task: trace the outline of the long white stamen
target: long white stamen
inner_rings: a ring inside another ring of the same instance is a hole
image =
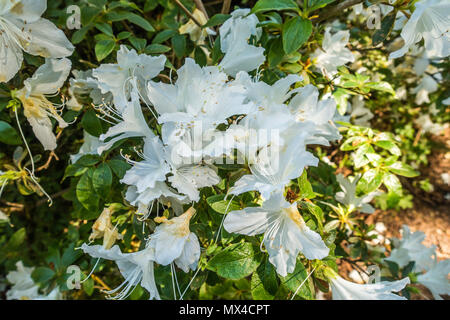
[[[294,293],[294,294],[291,298],[290,300],[293,300],[296,295],[300,289],[312,274],[315,271],[316,267],[314,267],[314,268],[308,275],[305,279],[299,286]]]

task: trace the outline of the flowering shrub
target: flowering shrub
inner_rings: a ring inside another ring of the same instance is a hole
[[[314,299],[330,291],[332,299],[405,299],[420,291],[417,282],[429,289],[436,300],[450,293],[448,260],[436,261],[436,248],[423,245],[425,234],[403,228],[403,238],[380,242],[375,226],[364,219],[375,211],[412,207],[412,195],[403,185],[416,176],[431,150],[431,134],[438,135],[448,126],[448,57],[450,53],[450,3],[444,0],[392,1],[274,0],[213,2],[154,0],[125,1],[90,0],[78,1],[15,0],[0,2],[0,221],[0,265],[7,299],[77,299],[81,298],[150,299]],[[347,280],[338,268],[342,260],[377,272],[363,284]],[[420,185],[424,190],[433,186],[423,180]]]

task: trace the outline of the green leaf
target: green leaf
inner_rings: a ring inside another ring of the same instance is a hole
[[[16,130],[10,125],[6,122],[2,121],[0,121],[0,142],[11,145],[19,145],[23,142],[22,141]]]
[[[75,163],[76,165],[86,167],[93,166],[99,162],[101,161],[101,160],[100,156],[93,154],[87,154],[78,159],[76,163]]]
[[[309,12],[316,11],[314,10],[320,9],[337,0],[308,0],[307,7]]]
[[[368,140],[367,138],[359,136],[354,136],[347,139],[347,140],[343,142],[340,148],[343,151],[350,151],[359,148],[362,144],[367,142]]]
[[[55,274],[55,273],[52,269],[45,267],[38,267],[33,271],[31,275],[34,281],[40,283],[45,283],[51,279]]]
[[[93,24],[90,24],[74,32],[72,36],[71,41],[74,45],[78,44],[82,41],[84,40],[88,31],[93,28]]]
[[[281,277],[282,285],[288,288],[291,292],[296,292],[298,288],[302,285],[300,289],[298,290],[297,295],[305,299],[314,299],[314,295],[311,289],[311,281],[311,277],[306,281],[304,280],[308,277],[308,273],[303,264],[298,259],[296,265],[296,266],[293,272],[289,274],[285,277]]]
[[[295,10],[295,11],[299,10],[299,8],[295,2],[296,1],[290,0],[259,0],[255,5],[252,10],[253,13],[276,10],[276,11],[289,10]]]
[[[387,188],[390,192],[394,192],[395,193],[402,189],[402,187],[401,183],[397,177],[397,176],[391,173],[387,173],[384,175],[383,182],[383,183]]]
[[[94,189],[97,193],[98,194],[104,198],[106,198],[111,188],[112,182],[112,172],[110,168],[107,163],[102,163],[97,167],[93,173],[92,178],[92,184]]]
[[[378,189],[383,181],[384,174],[385,172],[375,168],[376,169],[371,169],[365,172],[361,178],[358,182],[357,187],[357,191],[366,194],[370,193]]]
[[[70,177],[74,177],[79,176],[85,173],[85,170],[86,172],[88,168],[79,165],[71,164],[66,167],[64,176],[62,180],[63,182],[66,178]]]
[[[184,55],[186,50],[186,38],[182,35],[176,35],[171,38],[171,42],[176,56],[180,59],[183,58]]]
[[[94,170],[91,168],[83,174],[83,175],[80,179],[76,187],[76,192],[77,198],[85,209],[89,211],[96,211],[98,208],[99,198],[93,186],[92,182],[92,178]]]
[[[415,177],[419,175],[419,173],[410,166],[401,162],[395,162],[395,163],[387,167],[389,171],[398,175],[404,176],[407,177]]]
[[[395,92],[391,85],[388,82],[382,81],[378,82],[372,82],[364,83],[364,88],[368,88],[372,90],[387,92],[393,95],[395,95]]]
[[[71,243],[64,252],[61,260],[62,266],[67,267],[73,264],[78,258],[82,256],[82,252],[81,254],[80,250],[75,250],[75,244],[73,243]]]
[[[269,50],[268,57],[269,67],[271,68],[275,68],[282,61],[285,54],[283,47],[282,39],[283,38],[279,37],[275,39],[274,39],[271,44]]]
[[[160,44],[151,44],[146,47],[144,52],[147,54],[159,54],[167,52],[171,50],[171,48],[167,46]]]
[[[96,25],[95,23],[95,28],[96,28],[100,31],[112,38],[114,38],[114,33],[111,25],[110,25],[106,23],[97,23]]]
[[[312,25],[311,21],[302,17],[298,16],[285,22],[283,26],[282,32],[283,48],[286,53],[289,54],[296,51],[308,40],[311,35],[312,31]]]
[[[226,14],[218,13],[211,17],[208,21],[203,27],[203,28],[212,27],[222,24],[232,16],[230,14]]]
[[[251,283],[251,291],[253,299],[258,300],[273,300],[278,288],[278,284],[276,272],[274,268],[267,258],[266,261],[260,265],[256,271],[252,274]]]
[[[128,39],[134,48],[139,52],[143,51],[145,49],[147,42],[147,40],[142,38],[132,37],[131,37]]]
[[[215,211],[219,213],[224,214],[227,212],[229,212],[241,209],[240,204],[235,201],[231,201],[231,203],[230,204],[230,199],[226,200],[224,200],[225,195],[221,194],[222,195],[216,195],[208,197],[206,200],[209,206]],[[226,212],[226,210],[228,206],[228,210]]]
[[[377,146],[387,150],[391,153],[395,155],[400,156],[401,155],[401,151],[399,147],[393,142],[388,140],[378,140],[380,141],[376,141],[373,143]]]
[[[98,42],[95,46],[95,53],[98,61],[101,61],[111,54],[114,49],[115,45],[115,41],[113,39],[110,39],[106,40],[102,40]]]
[[[8,248],[9,251],[13,251],[13,250],[18,248],[22,245],[25,240],[26,236],[26,232],[25,228],[21,228],[13,234],[7,243],[8,244],[4,247]]]
[[[244,242],[246,243],[239,243],[231,245],[213,257],[208,263],[208,269],[217,272],[218,275],[224,278],[237,280],[248,276],[256,270],[260,263],[261,252],[260,252],[259,248],[250,243]]]
[[[148,20],[136,14],[132,13],[128,13],[127,16],[127,20],[134,24],[139,26],[149,32],[154,32],[155,30]]]
[[[117,177],[121,180],[124,176],[127,170],[129,170],[131,167],[132,166],[125,161],[119,160],[113,160],[115,159],[108,161],[108,164],[109,166]]]
[[[372,45],[375,46],[386,40],[393,28],[396,19],[397,11],[398,10],[393,10],[384,17],[383,18],[381,22],[381,28],[376,30],[373,35],[372,38]]]
[[[178,34],[176,30],[167,29],[160,32],[153,38],[152,43],[155,44],[159,44],[168,40],[177,34]]]
[[[85,293],[89,296],[91,296],[93,294],[94,290],[94,281],[91,277],[82,283],[83,289]]]
[[[207,56],[202,48],[203,47],[197,46],[194,51],[194,58],[196,63],[202,67],[206,65],[207,63]]]
[[[302,174],[298,179],[298,183],[300,191],[299,196],[299,198],[304,199],[312,199],[316,196],[314,192],[310,183],[307,178],[307,173],[305,169]]]
[[[84,130],[94,137],[99,137],[103,132],[102,124],[100,119],[98,118],[96,113],[93,109],[89,109],[84,115],[81,121],[81,124]]]

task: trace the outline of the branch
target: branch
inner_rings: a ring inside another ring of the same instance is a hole
[[[315,22],[321,22],[335,16],[342,14],[342,11],[350,7],[363,2],[365,0],[346,0],[332,7],[326,7],[324,10],[319,13],[319,17],[313,20]]]
[[[201,28],[202,26],[192,14],[179,0],[174,0],[174,1],[186,14],[187,15]]]
[[[221,12],[223,14],[228,14],[230,10],[231,6],[231,0],[224,0]]]

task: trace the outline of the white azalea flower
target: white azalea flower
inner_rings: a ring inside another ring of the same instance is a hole
[[[189,224],[192,217],[195,213],[195,209],[191,207],[183,214],[169,220],[164,217],[155,218],[155,222],[161,222],[160,226],[157,226],[155,231],[151,236],[149,243],[149,247],[154,248],[155,252],[155,261],[162,265],[167,265],[173,262],[185,272],[196,269],[200,255],[200,245],[197,236],[189,230]]]
[[[187,195],[191,201],[199,201],[200,197],[199,193],[200,193],[199,189],[206,187],[210,187],[217,184],[221,181],[220,177],[217,174],[217,170],[212,166],[198,164],[198,165],[192,164],[194,165],[179,166],[173,167],[172,172],[173,175],[168,178],[169,182],[179,191],[177,192]]]
[[[60,292],[58,287],[54,288],[48,295],[43,295],[39,293],[39,286],[34,281],[31,276],[32,272],[34,271],[34,267],[25,267],[22,261],[18,261],[16,264],[16,271],[10,271],[6,277],[8,281],[13,285],[11,289],[6,292],[6,296],[8,300],[62,300],[62,295]]]
[[[128,160],[127,161],[133,164],[133,167],[127,171],[121,182],[130,185],[136,185],[138,193],[142,193],[146,188],[154,188],[157,181],[166,181],[166,176],[170,171],[169,165],[166,161],[167,156],[163,145],[159,137],[155,136],[144,140],[144,149],[142,154],[139,154],[144,160],[139,162]]]
[[[0,6],[0,82],[7,82],[12,79],[19,70],[23,61],[23,51],[33,55],[38,55],[47,58],[60,58],[68,56],[72,54],[74,48],[62,31],[57,28],[53,23],[48,20],[40,17],[47,9],[47,0],[10,0],[8,1],[1,1]]]
[[[439,135],[443,133],[443,131],[450,125],[447,123],[443,124],[435,123],[433,122],[428,114],[425,114],[414,120],[414,123],[418,125],[421,129],[422,131],[433,134],[434,135]]]
[[[61,59],[46,59],[45,63],[37,69],[33,76],[24,81],[24,87],[16,92],[14,96],[20,100],[24,109],[24,114],[31,125],[36,136],[46,150],[54,150],[57,145],[55,136],[52,131],[52,124],[50,117],[56,119],[61,128],[67,127],[68,124],[63,120],[59,113],[58,106],[56,106],[47,99],[45,95],[55,95],[62,86],[70,73],[71,65],[70,60],[65,58]]]
[[[450,3],[446,0],[424,0],[415,3],[415,9],[410,18],[403,28],[401,34],[404,41],[403,47],[396,51],[391,53],[389,58],[393,59],[401,57],[408,52],[409,48],[423,39],[425,47],[428,57],[433,58],[442,58],[450,55]]]
[[[372,112],[368,108],[364,107],[364,98],[360,96],[354,96],[352,99],[351,107],[352,107],[351,115],[350,115],[353,120],[353,123],[358,126],[370,127],[370,124],[369,120],[371,120],[374,116]]]
[[[83,131],[84,139],[83,138],[84,141],[77,154],[71,155],[70,158],[71,162],[74,163],[80,158],[85,155],[92,154],[98,154],[98,148],[104,145],[104,143],[100,141],[100,139],[96,137],[91,135],[85,131]]]
[[[272,193],[277,192],[283,192],[285,187],[291,180],[300,177],[305,166],[317,166],[319,160],[306,150],[305,140],[309,135],[309,127],[297,123],[291,130],[285,132],[281,137],[284,141],[283,146],[275,145],[266,147],[260,150],[254,161],[249,166],[252,174],[242,176],[228,192],[236,195],[249,191],[259,191],[265,200],[270,198]]]
[[[221,38],[221,51],[226,54],[219,65],[227,74],[234,77],[238,72],[243,71],[249,72],[254,70],[260,66],[265,61],[264,48],[251,45],[248,42],[252,35],[258,38],[260,37],[262,30],[256,27],[259,22],[258,18],[253,14],[247,15],[250,13],[250,9],[238,9],[231,13],[232,17],[223,23],[219,30]]]
[[[314,136],[309,138],[307,141],[308,144],[316,144],[329,145],[329,141],[333,141],[341,139],[339,131],[333,121],[333,119],[336,113],[336,101],[332,98],[318,100],[319,92],[315,86],[311,85],[306,85],[306,86],[298,89],[298,93],[291,99],[289,106],[297,121],[302,122],[313,122],[315,125]]]
[[[145,137],[150,138],[154,136],[154,134],[148,126],[144,117],[141,106],[138,93],[134,89],[131,93],[131,100],[121,114],[117,113],[114,109],[108,108],[106,112],[110,112],[110,116],[115,119],[118,123],[110,128],[105,134],[100,135],[100,141],[105,142],[105,144],[97,149],[99,155],[100,153],[112,147],[114,143],[126,138],[137,137]]]
[[[226,123],[226,119],[234,115],[243,114],[248,113],[250,105],[244,104],[244,90],[240,87],[228,82],[228,76],[216,67],[201,67],[195,63],[194,59],[187,58],[184,65],[177,71],[178,79],[174,85],[169,84],[149,82],[148,87],[148,96],[151,102],[160,116],[157,120],[161,123],[172,122],[182,123],[186,125],[193,124],[197,121],[201,121],[203,130],[210,128],[214,128],[221,123]]]
[[[67,103],[67,107],[72,110],[78,111],[82,109],[83,105],[88,103],[88,98],[92,99],[92,103],[95,105],[112,104],[113,100],[112,94],[110,92],[102,94],[99,84],[98,80],[94,79],[92,73],[93,70],[82,71],[78,70],[71,70],[74,77],[70,79],[69,93],[70,99]]]
[[[449,280],[450,266],[450,260],[446,259],[448,260],[441,261],[437,263],[424,274],[419,275],[417,278],[418,283],[422,284],[427,287],[431,291],[433,295],[436,300],[443,300],[440,295],[450,295],[450,284]]]
[[[263,242],[269,254],[269,261],[275,266],[278,273],[283,276],[293,272],[295,268],[297,255],[301,252],[307,259],[323,259],[328,255],[329,249],[325,244],[319,234],[313,231],[306,225],[297,208],[297,203],[291,204],[285,200],[282,193],[274,193],[271,198],[263,202],[262,207],[248,207],[242,210],[234,211],[227,214],[224,221],[224,227],[227,232],[236,233],[252,236],[264,233],[264,237]]]
[[[438,84],[434,78],[429,75],[424,75],[419,84],[419,85],[412,90],[413,93],[416,94],[415,102],[418,106],[424,103],[428,103],[430,102],[429,98],[429,94],[437,91],[438,89]]]
[[[312,55],[310,58],[315,59],[317,68],[321,70],[324,75],[331,76],[337,73],[337,67],[344,65],[349,62],[354,62],[354,57],[352,53],[346,46],[349,40],[350,35],[350,31],[339,31],[332,35],[330,32],[330,27],[326,28],[322,44],[322,49],[318,48]]]
[[[121,290],[118,294],[114,296],[114,299],[126,299],[132,292],[135,286],[140,283],[140,285],[148,291],[150,295],[150,299],[160,299],[154,277],[154,249],[149,247],[137,252],[129,253],[122,253],[119,246],[115,245],[110,249],[106,249],[101,245],[88,246],[87,244],[82,244],[81,249],[94,258],[101,258],[115,261],[119,268],[120,272],[125,279],[123,283],[115,289],[106,292],[109,294],[113,294]]]
[[[391,282],[387,281],[383,281],[371,284],[358,284],[346,280],[334,273],[330,278],[332,297],[333,300],[407,300],[406,298],[392,293],[401,291],[406,285],[410,283],[410,279],[407,277],[401,280]]]
[[[163,202],[163,199],[170,199],[171,203],[176,202],[176,204],[184,204],[188,202],[187,196],[178,194],[164,182],[157,181],[153,188],[148,188],[141,192],[138,192],[136,186],[129,186],[126,193],[125,199],[130,202],[131,205],[139,207],[137,213],[143,215],[142,220],[146,219],[150,215],[152,207],[153,202],[157,199],[161,202]]]
[[[337,174],[336,178],[340,186],[343,191],[337,192],[335,196],[336,200],[348,207],[350,211],[357,210],[363,213],[374,213],[374,208],[369,204],[375,196],[381,194],[378,192],[373,192],[363,197],[356,197],[356,186],[358,182],[361,177],[360,175],[356,177],[351,181],[343,176],[342,174]]]
[[[395,249],[392,250],[390,257],[384,259],[398,264],[400,268],[404,267],[411,261],[415,262],[414,270],[420,272],[420,271],[429,270],[435,264],[436,254],[435,252],[436,248],[435,246],[427,247],[422,243],[425,238],[425,233],[418,231],[411,233],[409,227],[403,224],[402,231],[403,236],[401,240],[397,239],[393,239]]]
[[[148,102],[145,94],[147,82],[158,75],[164,68],[166,57],[162,55],[155,57],[144,54],[138,54],[134,49],[128,50],[126,46],[122,45],[117,53],[117,64],[103,64],[98,68],[93,70],[93,76],[98,80],[99,86],[103,94],[112,93],[114,101],[114,105],[119,112],[122,112],[128,104],[133,86],[138,91],[145,102]]]

